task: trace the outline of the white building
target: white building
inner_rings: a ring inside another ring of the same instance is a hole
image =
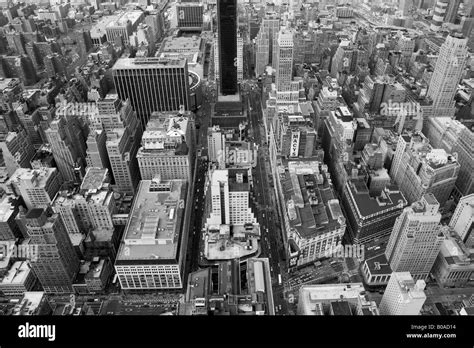
[[[218,125],[208,129],[208,145],[209,161],[218,164],[221,169],[225,168],[225,135]]]
[[[454,116],[455,108],[455,102],[454,98],[465,67],[468,59],[468,39],[463,37],[462,34],[452,34],[447,37],[440,49],[439,56],[436,62],[435,68],[431,79],[427,95],[433,102],[433,110],[436,116]]]
[[[380,315],[419,315],[426,298],[424,291],[426,285],[423,280],[418,280],[416,283],[409,272],[393,272],[391,276],[383,297],[380,304]]]
[[[452,217],[449,225],[458,235],[468,247],[474,247],[474,235],[473,231],[474,223],[474,194],[470,194],[461,198]]]
[[[18,168],[7,183],[7,186],[10,186],[17,195],[22,197],[28,209],[37,208],[44,208],[48,206],[60,188],[61,183],[60,174],[56,168],[43,168],[36,170],[22,168]]]
[[[278,35],[277,46],[276,62],[275,66],[276,70],[276,87],[278,91],[285,91],[289,89],[292,80],[293,64],[293,53],[294,47],[293,36],[293,32],[288,29],[284,28],[280,30]]]
[[[426,279],[428,276],[439,253],[444,237],[440,226],[441,215],[439,212],[439,204],[435,197],[431,194],[425,194],[420,201],[414,203],[409,207],[405,208],[403,212],[396,220],[385,253],[390,266],[394,272],[410,272],[415,279]]]
[[[162,182],[158,180],[141,180],[119,250],[115,264],[115,268],[122,290],[178,289],[182,289],[183,285],[183,276],[186,252],[187,225],[185,219],[185,215],[187,184],[182,180],[171,180]]]
[[[31,290],[34,285],[36,281],[36,277],[33,272],[28,265],[26,261],[16,261],[11,267],[7,274],[0,281],[0,295],[2,292],[4,296],[18,296],[22,295],[26,292]]]
[[[211,201],[212,210],[209,218],[206,223],[209,225],[243,225],[247,223],[256,224],[257,222],[255,216],[250,207],[250,188],[247,175],[245,170],[213,170],[210,175]]]

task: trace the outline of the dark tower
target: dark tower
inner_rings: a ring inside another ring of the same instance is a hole
[[[237,93],[237,0],[219,0],[217,3],[218,29],[219,51],[219,65],[220,93],[223,95],[233,95]]]

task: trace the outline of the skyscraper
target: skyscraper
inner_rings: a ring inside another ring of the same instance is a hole
[[[218,34],[219,75],[220,81],[220,94],[225,95],[233,95],[237,93],[237,10],[237,0],[219,0],[217,4]]]
[[[459,236],[463,241],[465,243],[470,246],[474,246],[474,194],[470,194],[472,195],[465,196],[461,198],[452,217],[449,225]]]
[[[257,47],[255,71],[257,76],[264,74],[266,65],[271,65],[275,66],[276,61],[277,45],[278,35],[280,28],[280,16],[275,13],[267,13],[263,19],[256,39],[256,45]]]
[[[22,219],[23,225],[26,226],[27,233],[30,239],[30,245],[38,248],[38,254],[37,258],[30,261],[31,266],[39,280],[45,292],[50,293],[69,293],[73,292],[72,284],[79,267],[79,260],[68,236],[62,220],[58,214],[53,214],[50,209],[46,209],[32,208]]]
[[[106,145],[115,183],[115,189],[119,192],[130,194],[134,194],[140,181],[138,164],[136,155],[138,150],[139,140],[134,138],[128,127],[127,128],[117,129],[107,134],[107,140]]]
[[[7,183],[7,186],[11,186],[16,194],[22,197],[28,209],[39,208],[45,208],[49,205],[61,186],[61,176],[56,168],[44,168],[36,170],[23,168],[19,168],[10,179]]]
[[[433,149],[428,140],[422,133],[416,133],[411,136],[405,135],[400,135],[393,160],[390,174],[392,178],[397,184],[409,203],[412,203],[420,199],[426,193],[432,193],[441,206],[443,207],[453,191],[458,175],[460,169],[460,165],[457,160],[456,154],[450,155],[443,149]]]
[[[277,91],[287,91],[290,87],[292,79],[293,63],[293,33],[290,29],[282,28],[278,34],[277,46],[276,63],[276,83]]]
[[[426,284],[423,280],[418,280],[416,283],[409,272],[393,272],[381,301],[379,309],[381,315],[419,315],[426,298],[424,291]]]
[[[441,27],[443,23],[446,16],[450,0],[437,0],[434,10],[433,17],[431,24],[430,29],[434,31],[438,31]]]
[[[420,201],[414,203],[409,207],[405,208],[403,212],[396,220],[385,253],[390,266],[394,272],[410,272],[415,279],[421,279],[425,280],[428,276],[439,252],[444,236],[442,232],[440,223],[441,215],[439,212],[439,204],[433,194],[425,194]]]
[[[169,59],[152,57],[154,58],[124,58],[117,60],[112,70],[115,88],[121,100],[129,99],[133,108],[141,122],[142,129],[144,129],[152,112],[157,111],[178,111],[182,105],[185,110],[189,110],[189,83],[188,64],[186,59],[179,59],[175,60]],[[236,69],[234,66],[235,72],[235,82],[236,80]]]
[[[447,116],[454,116],[455,108],[455,102],[454,98],[456,93],[458,84],[460,80],[466,64],[468,56],[468,39],[463,37],[462,34],[456,33],[447,36],[447,37],[440,49],[439,54],[430,83],[427,95],[433,102],[434,115]]]

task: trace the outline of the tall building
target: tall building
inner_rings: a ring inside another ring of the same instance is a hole
[[[380,315],[419,315],[426,298],[424,291],[426,284],[423,280],[418,280],[416,283],[409,272],[393,272],[386,288],[380,304]]]
[[[121,100],[125,100],[129,99],[132,106],[141,122],[142,129],[144,129],[152,112],[157,111],[176,111],[182,108],[189,111],[189,87],[190,81],[188,71],[188,64],[186,59],[167,59],[154,57],[152,58],[122,58],[117,61],[112,69],[115,88]]]
[[[369,179],[369,187],[365,180],[350,179],[345,185],[343,195],[343,205],[348,219],[347,228],[348,234],[353,242],[357,244],[369,244],[389,237],[394,223],[396,219],[402,212],[407,203],[405,198],[396,185],[384,185],[379,195],[370,195],[370,186],[374,185],[374,181]]]
[[[300,287],[297,311],[297,315],[314,315],[318,316],[327,315],[379,315],[379,309],[374,301],[368,301],[363,294],[364,288],[363,283],[351,283],[349,284],[330,284],[304,285]]]
[[[81,186],[58,192],[53,203],[53,210],[61,216],[68,234],[80,233],[85,234],[92,229],[113,229],[112,215],[116,212],[114,194],[109,185],[108,170],[100,168],[88,168],[87,172],[82,182]]]
[[[428,139],[421,133],[415,133],[410,136],[406,135],[400,135],[397,145],[396,152],[393,158],[390,174],[410,204],[420,199],[426,193],[432,193],[442,208],[453,191],[458,175],[460,167],[455,154],[449,154],[443,149],[433,149],[429,143]]]
[[[277,47],[275,67],[276,71],[276,85],[277,91],[285,91],[289,89],[292,80],[293,66],[293,50],[294,46],[293,39],[293,33],[290,29],[282,28],[278,34]]]
[[[110,162],[107,152],[106,145],[106,140],[107,138],[106,131],[100,131],[92,130],[89,134],[87,141],[87,155],[86,157],[87,167],[107,168],[111,171]]]
[[[410,272],[415,279],[421,279],[425,280],[428,276],[439,252],[444,238],[440,224],[441,216],[439,212],[439,204],[433,194],[425,194],[420,201],[414,203],[403,212],[396,220],[385,253],[390,266],[394,272]]]
[[[38,258],[30,260],[30,264],[46,293],[69,293],[73,292],[72,284],[79,267],[79,260],[66,232],[63,222],[58,214],[54,214],[48,209],[33,208],[22,218],[23,223],[26,227],[27,233],[30,240],[30,245],[38,248]]]
[[[468,128],[460,122],[447,117],[431,117],[425,125],[423,132],[429,140],[431,145],[437,148],[441,148],[445,150],[449,153],[457,153],[457,159],[460,165],[459,175],[455,184],[455,189],[453,193],[456,199],[469,194],[474,193],[474,133]]]
[[[5,162],[5,166],[10,175],[14,173],[16,169],[21,167],[26,168],[30,167],[30,162],[35,154],[35,150],[27,133],[23,128],[17,132],[9,132],[4,140],[5,141],[0,142],[0,148],[3,158]]]
[[[244,43],[242,33],[239,31],[237,35],[237,79],[238,83],[242,82],[243,78],[243,49]]]
[[[466,244],[471,247],[474,246],[474,194],[470,194],[461,198],[451,219],[449,225],[457,234],[462,240]]]
[[[44,131],[47,141],[51,147],[53,155],[59,171],[61,174],[64,181],[71,181],[80,182],[85,171],[85,153],[82,153],[80,146],[76,146],[78,141],[82,141],[84,139],[78,139],[77,135],[77,131],[82,131],[76,129],[72,123],[73,119],[68,120],[64,117],[60,116],[52,121],[49,128]],[[84,144],[82,148],[85,148],[85,142]]]
[[[138,129],[138,134],[141,134],[140,125],[138,125],[139,121],[129,100],[124,101],[120,100],[116,94],[108,94],[106,97],[97,101],[97,109],[93,109],[89,117],[90,128],[97,130],[95,131],[105,130],[106,132],[110,132],[117,128],[123,128],[130,127],[131,130]],[[144,129],[146,125],[142,125]]]
[[[440,30],[445,19],[447,12],[450,0],[437,0],[436,3],[434,10],[433,17],[430,28],[431,30],[436,31]]]
[[[191,133],[192,132],[189,117],[184,115],[160,114],[157,113],[152,115],[142,136],[142,146],[138,151],[137,155],[138,163],[142,180],[151,180],[159,175],[162,180],[181,179],[191,182],[192,178],[192,167],[193,143]]]
[[[182,289],[186,250],[187,226],[185,215],[187,184],[181,180],[162,181],[158,180],[142,180],[135,198],[124,233],[115,264],[115,268],[122,290]]]
[[[256,61],[255,70],[256,76],[263,74],[267,65],[275,66],[276,62],[277,45],[278,35],[280,28],[280,16],[276,13],[266,13],[265,17],[262,20],[258,34],[256,38]]]
[[[463,73],[468,57],[468,39],[463,37],[462,34],[456,33],[448,35],[440,50],[433,74],[431,78],[427,95],[433,102],[433,108],[435,115],[446,116],[454,116],[455,96],[459,82]]]
[[[7,183],[7,186],[11,186],[15,194],[22,197],[28,209],[39,208],[46,208],[52,201],[61,186],[62,180],[57,168],[51,168],[31,169],[19,168],[12,176]]]
[[[115,189],[119,192],[133,195],[136,191],[138,184],[140,180],[138,164],[136,155],[137,155],[139,144],[139,139],[136,139],[128,128],[117,129],[107,134],[107,139],[106,146],[108,155],[110,162],[115,183]]]
[[[215,127],[208,128],[208,141],[209,161],[218,164],[220,169],[225,169],[225,135],[218,125],[213,126]]]
[[[218,57],[220,86],[219,93],[223,95],[234,95],[238,92],[237,83],[237,0],[223,0],[217,2],[218,41]]]
[[[211,201],[211,211],[210,216],[207,221],[207,225],[243,225],[248,223],[255,224],[257,221],[251,206],[248,176],[244,174],[244,170],[228,169],[226,170],[215,170],[211,172],[210,179]]]
[[[203,27],[203,4],[198,2],[190,3],[184,3],[180,2],[175,4],[175,13],[172,19],[172,24],[181,30],[200,31]]]

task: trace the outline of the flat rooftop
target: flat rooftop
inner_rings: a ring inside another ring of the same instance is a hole
[[[37,187],[45,187],[47,183],[50,178],[57,170],[56,168],[50,168],[45,167],[38,169],[18,168],[15,172],[10,178],[9,182],[16,182],[20,181],[25,182],[29,182],[32,186]]]
[[[186,196],[186,182],[182,180],[172,180],[160,182],[153,180],[141,180],[125,230],[123,240],[117,256],[117,261],[138,260],[142,261],[146,260],[153,261],[171,260],[177,263],[178,253],[178,247],[180,243],[182,223],[184,216],[184,204]]]
[[[108,170],[106,169],[98,168],[94,167],[90,167],[89,169],[88,167],[86,174],[83,179],[83,181],[81,185],[81,190],[98,190],[102,188],[105,181],[107,177]]]
[[[378,255],[368,259],[365,262],[367,265],[372,275],[382,275],[391,274],[392,270],[388,262],[384,253],[382,253]]]
[[[112,69],[115,70],[127,70],[146,69],[169,68],[184,68],[187,63],[187,59],[172,59],[153,57],[146,57],[144,58],[121,58],[117,60]]]
[[[128,11],[126,12],[122,12],[122,13],[115,16],[114,20],[110,21],[106,24],[106,28],[125,26],[129,20],[133,27],[143,14],[143,12],[141,11]]]
[[[7,285],[22,284],[27,278],[31,270],[26,261],[16,261],[12,266],[0,283],[0,285]]]
[[[365,291],[364,287],[362,283],[351,283],[347,284],[333,284],[311,285],[305,285],[300,288],[299,293],[298,315],[315,315],[314,311],[317,303],[325,303],[329,304],[334,301],[338,301],[343,300],[351,302],[359,301],[358,300],[364,290]]]
[[[364,180],[349,180],[346,187],[348,187],[350,194],[355,202],[360,216],[365,217],[370,215],[379,214],[395,208],[403,209],[408,203],[406,199],[396,185],[391,185],[384,190],[379,197],[370,197],[369,190]]]

